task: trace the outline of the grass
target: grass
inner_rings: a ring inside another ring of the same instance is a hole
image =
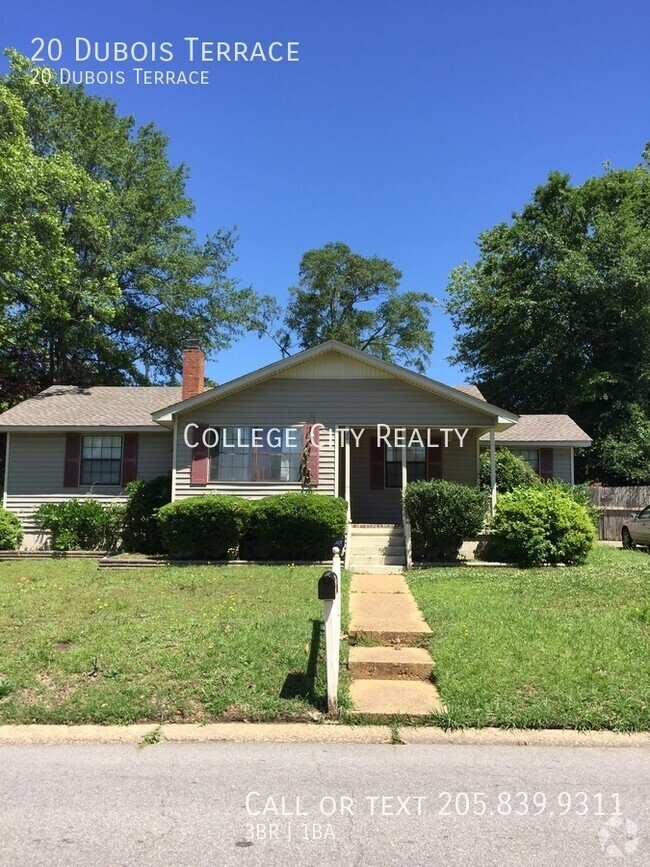
[[[314,719],[325,707],[324,631],[322,627],[322,604],[316,597],[319,568],[282,566],[260,567],[212,567],[176,566],[137,570],[99,570],[92,560],[0,562],[0,723],[114,723],[188,721]],[[345,708],[346,688],[343,680],[342,704]]]
[[[430,721],[455,726],[582,728],[622,730],[650,730],[650,555],[598,545],[585,566],[553,569],[442,568],[410,573],[408,581],[416,599],[433,632],[431,651],[437,665],[437,683],[449,713]]]

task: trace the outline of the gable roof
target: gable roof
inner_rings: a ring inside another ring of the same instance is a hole
[[[495,433],[496,444],[529,446],[533,444],[543,446],[564,446],[584,447],[592,445],[592,439],[573,420],[570,416],[562,414],[533,414],[520,416],[517,427]],[[481,436],[481,442],[489,441],[489,434]]]
[[[68,385],[54,385],[35,396],[0,414],[0,430],[35,429],[105,428],[161,430],[159,426],[152,420],[151,413],[170,401],[177,401],[181,395],[181,387],[94,386],[86,388]]]
[[[179,401],[153,413],[153,420],[163,424],[169,424],[177,413],[197,408],[218,400],[299,366],[308,360],[334,352],[367,365],[403,381],[473,409],[491,418],[486,420],[486,425],[491,424],[494,417],[499,430],[517,423],[518,416],[463,391],[409,370],[392,362],[388,362],[335,340],[329,340],[319,345],[265,366],[245,375],[215,387],[184,401]]]

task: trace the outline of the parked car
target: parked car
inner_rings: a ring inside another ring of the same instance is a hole
[[[624,548],[631,549],[637,546],[650,547],[650,505],[638,513],[632,513],[630,517],[623,526],[621,532],[622,543]]]

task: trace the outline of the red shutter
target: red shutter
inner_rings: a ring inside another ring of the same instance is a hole
[[[302,428],[303,448],[309,448],[307,462],[308,460],[307,468],[309,476],[309,483],[313,486],[318,486],[319,480],[319,439],[320,427],[308,424],[304,424]]]
[[[66,437],[64,467],[64,479],[63,483],[64,487],[78,487],[79,483],[81,448],[81,434],[77,433],[67,433]]]
[[[443,442],[442,437],[438,438],[431,437],[429,441],[438,443],[437,447],[428,447],[426,450],[426,459],[427,463],[426,472],[426,476],[427,480],[438,479],[443,479],[443,473],[442,460]]]
[[[554,477],[554,456],[552,448],[541,448],[539,451],[539,462],[540,476],[546,479],[550,479]]]
[[[198,485],[206,485],[208,481],[209,469],[209,450],[203,441],[203,434],[208,427],[206,423],[201,423],[194,431],[195,442],[197,443],[196,447],[192,449],[191,464],[191,473],[190,478],[191,484]]]
[[[385,487],[385,442],[378,443],[373,439],[370,444],[370,490],[383,490]]]
[[[138,445],[139,439],[138,433],[125,433],[123,437],[122,460],[122,477],[121,482],[123,486],[137,478]]]

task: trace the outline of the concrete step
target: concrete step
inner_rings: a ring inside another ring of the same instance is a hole
[[[398,555],[385,555],[380,553],[370,554],[357,554],[353,552],[350,557],[349,565],[351,565],[353,569],[357,566],[371,566],[374,564],[378,564],[398,566],[405,566],[405,558],[404,554]]]
[[[390,528],[378,526],[366,527],[362,527],[358,528],[353,525],[351,529],[351,534],[352,538],[380,536],[385,537],[394,537],[398,536],[403,537],[404,532],[402,527],[396,528]]]
[[[364,544],[355,544],[353,551],[354,556],[362,557],[368,555],[382,554],[388,556],[404,556],[404,545],[400,545],[391,543],[383,544],[369,544],[364,540]]]
[[[370,627],[358,628],[349,628],[348,633],[351,646],[360,641],[367,641],[377,646],[399,646],[406,647],[427,648],[431,637],[431,631],[427,629],[414,627],[408,622],[402,623],[396,622],[395,626],[374,628]]]
[[[404,571],[404,565],[385,565],[381,564],[359,565],[355,565],[352,563],[348,565],[348,569],[353,573],[367,575],[391,575],[402,574]]]
[[[354,646],[350,648],[348,667],[353,677],[359,679],[397,680],[430,680],[434,665],[430,655],[425,649],[412,647],[389,646],[377,647],[366,647]]]
[[[432,683],[423,681],[382,680],[357,679],[350,684],[350,694],[354,707],[353,715],[367,715],[391,717],[396,716],[419,717],[445,713],[446,709],[442,702],[438,691]]]

